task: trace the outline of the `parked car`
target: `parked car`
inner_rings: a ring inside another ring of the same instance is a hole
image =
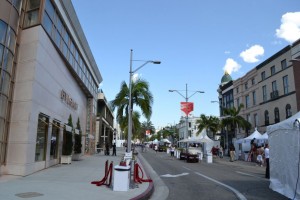
[[[158,148],[158,151],[161,152],[166,152],[166,148],[168,147],[160,145]]]
[[[201,153],[201,149],[193,147],[188,147],[190,148],[184,149],[182,150],[180,154],[180,160],[186,160],[188,162],[199,162],[199,154]]]

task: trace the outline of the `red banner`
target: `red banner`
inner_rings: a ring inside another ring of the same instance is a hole
[[[193,111],[194,104],[192,103],[194,102],[181,102],[181,110],[187,115],[192,111]]]
[[[146,130],[146,135],[150,135],[150,130]]]

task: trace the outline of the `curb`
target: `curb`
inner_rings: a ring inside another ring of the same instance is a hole
[[[141,152],[139,152],[139,155],[141,156],[138,157],[142,164],[146,174],[149,177],[153,180],[152,184],[150,186],[151,181],[149,184],[149,191],[147,188],[148,193],[147,196],[149,196],[150,197],[146,198],[146,193],[144,191],[143,196],[138,195],[142,198],[142,197],[147,199],[156,200],[165,200],[168,198],[169,194],[169,189],[165,184],[160,177],[153,169],[150,165],[144,158]],[[153,187],[152,191],[151,189],[150,191],[150,187]],[[155,184],[155,188],[154,186]]]
[[[137,196],[129,200],[146,200],[150,199],[150,198],[154,191],[154,186],[153,181],[149,175],[148,172],[149,171],[145,169],[145,162],[146,162],[142,156],[140,152],[139,151],[138,158],[139,160],[145,171],[146,172],[144,172],[147,177],[147,178],[152,180],[152,182],[149,182],[149,186],[148,187],[144,192]]]

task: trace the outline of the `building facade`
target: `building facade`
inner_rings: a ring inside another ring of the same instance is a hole
[[[117,137],[115,134],[118,131],[114,130],[114,117],[112,109],[110,107],[108,102],[105,97],[104,93],[101,90],[98,94],[97,108],[97,112],[96,133],[96,138],[95,140],[97,144],[99,144],[100,147],[104,149],[104,146],[107,142],[112,147],[112,143],[116,141]]]
[[[0,7],[0,139],[0,174],[27,175],[59,163],[62,152],[63,136],[69,116],[72,117],[74,126],[79,119],[84,141],[86,152],[93,153],[95,142],[92,138],[95,134],[97,95],[98,85],[102,82],[102,78],[81,27],[72,4],[70,0],[0,0]]]
[[[224,102],[225,102],[224,96],[228,89],[228,87],[233,94],[233,105],[237,108],[242,103],[244,107],[239,114],[252,125],[251,134],[256,128],[260,133],[264,133],[267,126],[277,123],[286,119],[300,111],[300,63],[292,60],[300,58],[300,40],[298,40],[292,44],[287,46],[251,70],[243,76],[231,82],[227,82],[218,88],[220,105],[225,106]],[[238,132],[237,138],[245,137],[249,132],[239,129]],[[220,111],[221,117],[223,113]]]
[[[197,138],[198,135],[197,134],[198,130],[197,125],[197,121],[199,118],[200,117],[195,117],[191,114],[189,114],[188,119],[188,124],[186,122],[186,117],[182,116],[178,125],[177,125],[179,133],[179,140],[181,140],[189,138]],[[188,128],[187,130],[186,125],[188,125]],[[188,133],[187,131],[188,130]]]

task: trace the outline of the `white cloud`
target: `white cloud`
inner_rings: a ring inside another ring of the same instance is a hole
[[[228,72],[230,74],[233,72],[237,72],[241,67],[238,63],[231,58],[228,58],[226,61],[226,63],[224,67],[223,66],[223,70]]]
[[[228,51],[223,52],[226,54],[230,54],[232,52]]]
[[[281,19],[281,24],[279,29],[276,29],[276,36],[279,38],[281,38],[291,43],[295,41],[300,38],[300,12],[289,12],[285,14],[284,14]]]
[[[253,45],[253,46],[244,51],[240,53],[240,57],[242,57],[245,62],[250,63],[258,62],[260,60],[256,57],[264,55],[264,48],[262,46],[258,45]]]
[[[135,73],[134,75],[133,73],[132,80],[133,82],[137,81],[137,79],[141,77],[141,74]]]

